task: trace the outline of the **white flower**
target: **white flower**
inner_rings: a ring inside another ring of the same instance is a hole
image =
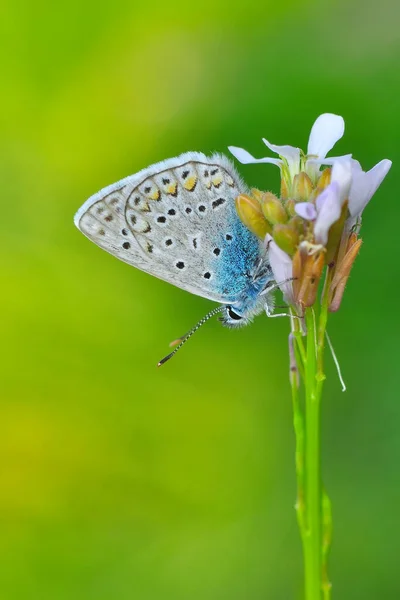
[[[346,224],[346,228],[350,229],[360,218],[364,209],[381,184],[391,167],[392,163],[389,159],[384,159],[367,172],[363,171],[359,162],[352,159],[352,181],[349,196],[349,210],[350,216]]]
[[[306,220],[314,221],[314,234],[315,242],[321,244],[326,245],[328,238],[328,233],[331,226],[340,218],[342,206],[340,198],[340,191],[338,183],[334,182],[329,185],[318,197],[315,205],[309,202],[299,203],[295,206],[296,213]]]
[[[303,157],[299,148],[287,145],[280,146],[272,144],[265,139],[263,140],[267,147],[281,157],[275,158],[266,157],[259,159],[254,158],[249,152],[241,148],[230,146],[229,150],[241,164],[259,163],[270,163],[275,164],[280,167],[283,176],[289,185],[293,180],[294,176],[304,170],[313,180],[317,177],[321,164],[333,164],[338,160],[342,160],[351,156],[326,158],[327,153],[331,150],[337,141],[343,136],[344,130],[344,121],[342,117],[330,113],[326,113],[319,116],[312,127],[309,139],[307,153],[307,157]]]
[[[292,276],[292,258],[278,246],[271,236],[268,233],[265,239],[268,246],[268,257],[274,276],[275,281],[280,284],[279,287],[283,294],[286,302],[290,305],[295,304],[292,282],[291,280]]]
[[[331,183],[318,197],[315,205],[310,202],[302,202],[295,205],[296,213],[304,219],[314,221],[314,236],[317,243],[327,244],[329,228],[339,219],[344,201],[348,199],[348,208],[350,215],[346,222],[345,230],[349,231],[360,218],[364,209],[380,185],[390,169],[392,162],[387,159],[382,160],[368,172],[363,171],[359,162],[353,159],[342,159],[335,162],[332,169]]]
[[[328,153],[344,133],[344,121],[342,117],[326,113],[317,118],[311,130],[306,155],[297,147],[272,145],[267,139],[262,140],[270,150],[278,154],[280,158],[266,157],[257,159],[244,149],[230,146],[229,150],[241,163],[271,163],[280,167],[282,182],[282,199],[275,198],[284,216],[276,221],[267,209],[269,205],[264,195],[259,192],[261,207],[271,233],[266,238],[268,245],[268,256],[275,279],[289,305],[312,306],[315,301],[319,281],[328,260],[329,267],[334,269],[335,295],[332,302],[333,310],[338,309],[347,279],[361,243],[354,234],[354,225],[359,224],[362,212],[384,179],[392,164],[390,160],[384,159],[366,173],[351,155],[327,158]],[[331,227],[339,221],[342,230],[329,237]],[[289,279],[293,276],[293,264],[296,271],[295,295],[292,283]],[[320,175],[321,165],[331,165],[332,169]],[[335,256],[340,256],[336,264],[331,258]],[[298,216],[307,221],[308,225],[299,220]],[[342,287],[337,286],[339,280]]]
[[[314,238],[316,243],[326,245],[330,227],[340,218],[344,202],[348,198],[351,184],[352,164],[349,159],[342,159],[335,162],[332,169],[331,182],[317,198],[316,203],[306,202],[297,203],[295,206],[296,213],[304,219],[314,221]]]

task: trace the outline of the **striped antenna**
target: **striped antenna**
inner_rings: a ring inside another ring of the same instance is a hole
[[[211,318],[217,314],[225,309],[225,305],[215,308],[206,315],[188,332],[183,336],[174,341],[169,345],[172,346],[178,344],[175,349],[161,360],[159,362],[157,366],[159,367],[161,366],[174,356],[193,334],[203,325]]]

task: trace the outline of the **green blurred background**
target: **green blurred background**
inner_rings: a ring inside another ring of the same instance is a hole
[[[367,169],[383,158],[391,158],[395,165],[366,213],[362,232],[365,243],[348,287],[342,310],[331,319],[330,330],[349,390],[343,395],[329,359],[323,414],[324,480],[334,503],[334,541],[330,568],[335,600],[399,599],[400,410],[398,388],[399,333],[397,301],[399,270],[397,239],[400,213],[396,184],[399,163],[400,9],[397,0],[357,0],[330,2],[167,2],[26,2],[15,0],[2,5],[0,22],[2,67],[1,122],[1,359],[0,472],[0,597],[5,600],[28,599],[249,600],[301,598],[302,578],[301,550],[293,508],[295,496],[291,410],[287,371],[287,320],[259,318],[253,326],[235,332],[221,328],[217,321],[208,324],[175,359],[158,371],[154,365],[168,350],[168,342],[184,332],[213,305],[122,264],[80,235],[72,221],[75,210],[95,191],[158,160],[189,150],[225,151],[228,144],[242,146],[259,156],[266,152],[260,138],[306,147],[310,125],[322,111],[343,114],[347,127],[345,138],[336,146],[334,154],[352,152]],[[250,185],[277,190],[278,170],[270,166],[240,166],[240,171]]]

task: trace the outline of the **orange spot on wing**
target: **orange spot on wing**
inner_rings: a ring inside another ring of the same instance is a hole
[[[212,179],[212,183],[215,187],[219,187],[223,181],[223,177],[220,175],[218,175]]]
[[[148,197],[152,200],[159,201],[161,197],[161,193],[159,189],[155,189]]]
[[[177,184],[175,181],[174,183],[168,186],[167,189],[167,193],[173,195],[175,195],[177,191]]]
[[[192,176],[187,179],[184,184],[184,188],[189,191],[193,191],[196,186],[197,182],[197,178],[196,176]]]

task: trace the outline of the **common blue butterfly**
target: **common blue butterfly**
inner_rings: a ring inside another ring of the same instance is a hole
[[[247,324],[265,309],[269,315],[272,305],[265,295],[274,281],[266,246],[242,224],[236,212],[235,199],[240,193],[248,193],[248,189],[230,160],[221,154],[213,154],[210,158],[199,152],[189,152],[176,157],[160,162],[103,189],[88,199],[76,213],[74,221],[79,230],[99,246],[123,261],[189,292],[217,302],[221,304],[198,323],[196,327],[178,341],[183,343],[209,318],[220,311],[223,325],[234,328]],[[161,362],[165,362],[179,347]]]

